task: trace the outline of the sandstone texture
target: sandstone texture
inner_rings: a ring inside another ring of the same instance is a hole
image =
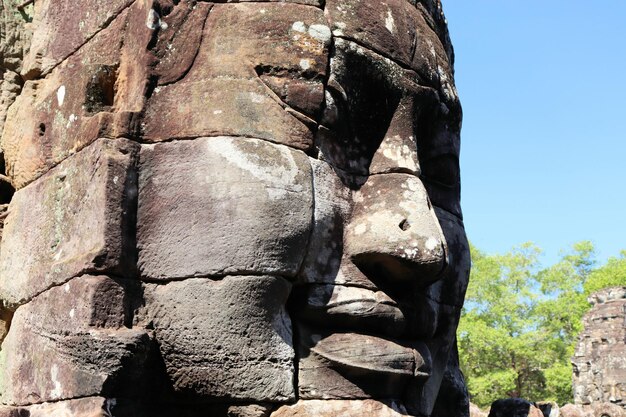
[[[127,320],[123,286],[106,276],[81,276],[43,293],[24,306],[18,308],[12,319],[9,333],[3,342],[0,354],[0,401],[10,405],[23,405],[103,394],[127,394],[135,388],[134,376],[138,378],[148,353],[149,336],[140,329],[128,329],[123,325]]]
[[[61,284],[78,275],[91,272],[111,273],[122,276],[132,276],[135,259],[131,226],[137,188],[135,167],[139,146],[127,140],[112,140],[102,139],[83,151],[59,164],[33,183],[15,193],[8,210],[4,225],[0,255],[0,294],[6,305],[17,305],[29,300],[52,286]]]
[[[198,278],[164,284],[146,284],[144,291],[147,318],[151,323],[173,390],[181,396],[234,400],[284,402],[295,399],[293,381],[295,373],[293,339],[290,319],[284,308],[291,285],[282,278],[267,276],[229,276],[218,282]]]
[[[255,139],[216,137],[143,146],[141,154],[139,184],[138,228],[139,266],[143,277],[154,279],[166,279],[244,273],[278,274],[293,277],[300,268],[310,234],[313,204],[311,169],[307,156],[301,152],[282,146]]]
[[[388,404],[372,400],[355,401],[345,400],[330,400],[326,401],[316,400],[303,400],[293,405],[287,406],[283,406],[271,414],[272,417],[306,417],[325,416],[334,417],[360,415],[360,416],[383,417],[395,417],[406,416],[407,412],[402,406],[395,403]]]
[[[9,406],[0,407],[0,416],[3,417],[102,417],[109,417],[113,411],[117,411],[117,400],[98,397],[88,397],[79,399],[55,402],[45,403],[24,407],[7,407]]]
[[[587,414],[580,405],[567,404],[560,408],[560,416],[563,417],[585,417]]]
[[[579,341],[572,361],[574,368],[574,378],[573,383],[575,403],[585,405],[605,402],[616,404],[626,409],[626,351],[624,344],[626,337],[626,287],[613,287],[595,293],[589,299],[593,306],[583,319],[584,329],[579,337]]]
[[[482,410],[476,405],[472,403],[470,403],[469,410],[469,416],[472,417],[487,417],[489,412],[485,412]]]
[[[246,1],[162,0],[37,0],[22,4],[0,1],[0,416],[119,417],[419,416],[424,417],[470,416],[468,396],[459,366],[455,335],[469,275],[469,248],[461,214],[459,166],[461,109],[454,83],[454,56],[439,0],[250,0]]]

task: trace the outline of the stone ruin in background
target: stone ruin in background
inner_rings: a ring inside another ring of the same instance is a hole
[[[600,402],[613,403],[626,409],[626,287],[613,287],[596,292],[588,300],[593,306],[583,319],[584,329],[581,335],[572,361],[574,368],[574,376],[573,383],[575,404],[584,405]]]
[[[311,0],[216,2],[181,0],[39,0],[22,5],[0,0],[0,91],[3,227],[0,251],[1,347],[0,358],[0,416],[246,416],[467,416],[467,395],[458,365],[455,334],[469,274],[469,251],[461,217],[458,162],[461,110],[453,81],[453,53],[440,3],[434,0]]]

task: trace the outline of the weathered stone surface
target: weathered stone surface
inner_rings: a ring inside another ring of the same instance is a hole
[[[341,170],[360,175],[394,172],[420,173],[416,144],[420,111],[434,103],[434,90],[419,85],[418,74],[356,43],[337,38],[335,42],[335,54],[330,61],[330,75],[326,96],[326,104],[322,122],[323,126],[318,133],[318,145],[321,153],[320,157]]]
[[[355,416],[382,417],[399,417],[409,415],[401,404],[394,402],[389,403],[373,400],[363,400],[357,401],[343,400],[304,400],[292,405],[284,405],[270,415],[273,417],[315,417],[319,416],[330,417]]]
[[[136,412],[136,414],[130,414],[129,417],[147,415],[155,417],[167,417],[171,416],[182,417],[211,416],[209,417],[269,417],[275,406],[268,404],[253,404],[249,405],[239,404],[172,404],[168,405],[156,404],[151,404],[147,406],[141,406]],[[124,415],[119,417],[126,417]]]
[[[9,107],[13,104],[15,100],[21,91],[22,87],[22,81],[17,73],[13,72],[14,71],[3,69],[5,70],[0,70],[0,134],[3,130]]]
[[[437,207],[433,207],[445,239],[446,247],[446,264],[440,275],[439,280],[429,287],[426,293],[429,298],[443,304],[458,307],[462,306],[469,281],[469,274],[471,266],[471,261],[469,247],[469,243],[465,231],[463,222],[460,218],[444,209]]]
[[[460,204],[459,156],[461,108],[455,91],[451,90],[449,97],[435,85],[425,81],[416,73],[354,42],[336,38],[334,43],[336,52],[331,60],[324,115],[317,139],[321,159],[327,160],[333,166],[350,173],[361,175],[385,172],[400,172],[419,173],[434,205],[445,209],[461,218]],[[419,158],[413,153],[417,143]]]
[[[626,317],[626,287],[613,287],[595,293],[589,299],[593,306],[583,319],[584,330],[579,337],[579,341],[572,361],[574,368],[574,377],[573,382],[575,404],[591,404],[603,402],[614,403],[626,408],[626,350],[624,343],[626,339],[626,328],[624,324]]]
[[[179,81],[190,69],[196,57],[202,41],[203,30],[207,16],[213,5],[209,3],[202,3],[196,4],[186,1],[182,1],[169,9],[162,6],[162,16],[155,15],[153,24],[158,24],[163,30],[158,31],[158,37],[154,50],[157,60],[153,73],[158,80],[158,85],[170,84]]]
[[[591,417],[626,417],[626,410],[619,405],[608,402],[599,401],[601,402],[596,402],[586,407],[588,415]]]
[[[445,50],[437,37],[433,36],[425,17],[411,2],[404,0],[389,0],[384,3],[370,2],[363,0],[358,1],[340,0],[331,0],[326,2],[326,8],[334,35],[338,37],[352,40],[414,69],[424,78],[434,84],[439,80],[437,72],[438,68],[443,72],[449,73],[448,62]]]
[[[313,200],[311,170],[307,155],[289,148],[254,139],[217,137],[144,146],[141,151],[138,221],[139,268],[144,278],[163,279],[243,273],[276,274],[293,277],[302,263],[311,228]]]
[[[46,73],[70,55],[75,52],[103,29],[134,1],[130,0],[115,0],[104,3],[97,0],[90,0],[78,2],[63,0],[42,0],[35,2],[33,23],[34,31],[29,51],[24,60],[22,72],[26,78],[31,79]]]
[[[430,354],[425,345],[416,343],[412,346],[404,346],[395,341],[373,336],[354,333],[320,333],[315,329],[300,326],[298,331],[300,344],[299,380],[300,398],[307,399],[393,398],[395,393],[403,391],[410,379],[427,377],[430,372]]]
[[[298,308],[294,308],[294,313],[301,319],[313,323],[318,322],[322,323],[330,321],[337,328],[382,332],[394,337],[399,337],[408,329],[407,316],[396,301],[382,291],[375,291],[358,287],[349,287],[337,285],[308,285],[299,289],[300,294],[294,298]]]
[[[69,156],[101,137],[132,137],[138,129],[139,117],[145,98],[148,76],[148,56],[146,48],[153,33],[144,23],[150,9],[136,1],[133,6],[116,16],[106,29],[100,31],[81,49],[55,68],[46,78],[28,81],[8,113],[1,144],[7,162],[7,172],[16,188],[23,187]],[[75,1],[44,2],[46,15],[64,16],[68,9],[75,7]],[[108,6],[102,6],[101,2],[89,2],[89,8],[82,9],[82,13],[107,14]],[[69,23],[85,17],[73,13]],[[132,22],[142,21],[139,30]],[[142,55],[133,51],[146,50]]]
[[[284,402],[294,399],[294,354],[291,323],[284,307],[290,290],[290,284],[282,278],[267,276],[229,276],[220,281],[205,279],[192,279],[164,284],[145,284],[145,318],[151,322],[170,379],[175,393],[184,398],[254,401]]]
[[[469,408],[470,417],[487,417],[488,413],[487,413],[483,411],[476,405],[472,403],[470,403]]]
[[[431,416],[434,417],[445,417],[449,416],[450,410],[455,410],[457,417],[471,417],[471,405],[469,401],[469,394],[460,368],[458,351],[455,345],[449,354],[447,367],[443,376],[439,392]],[[486,412],[483,416],[486,417]],[[549,416],[553,417],[559,416]]]
[[[0,407],[0,417],[110,417],[113,411],[117,412],[116,407],[117,402],[116,399],[108,399],[100,397],[88,397],[78,399],[40,404],[23,407],[10,407],[6,406]],[[120,416],[116,412],[115,416]]]
[[[143,364],[147,356],[150,342],[148,335],[141,330],[124,328],[124,324],[129,321],[124,288],[117,282],[105,276],[83,276],[74,279],[63,285],[48,290],[17,310],[11,322],[11,327],[0,352],[0,400],[3,404],[23,405],[97,395],[127,395],[136,389],[137,377],[141,376]]]
[[[331,36],[321,9],[295,4],[253,3],[245,2],[236,4],[217,4],[213,6],[206,22],[199,50],[188,73],[177,83],[156,88],[148,104],[144,122],[143,137],[149,141],[161,141],[170,139],[221,135],[254,137],[303,149],[311,148],[313,137],[310,127],[316,123],[311,119],[322,106],[323,88]]]
[[[309,249],[304,260],[300,275],[298,280],[308,283],[324,283],[333,284],[337,281],[341,258],[343,253],[343,236],[345,219],[349,218],[351,210],[351,190],[344,185],[328,163],[310,158],[313,176],[314,203],[313,226],[309,243]]]
[[[135,258],[132,225],[133,208],[136,195],[136,175],[134,166],[138,152],[138,145],[124,139],[114,140],[102,139],[57,166],[35,182],[15,193],[5,222],[0,250],[0,296],[7,305],[16,305],[24,302],[52,286],[64,283],[71,278],[87,272],[106,272],[128,277],[133,274]]]
[[[397,280],[421,279],[420,285],[425,286],[431,284],[443,268],[445,260],[444,238],[438,221],[428,201],[428,196],[421,182],[416,177],[406,174],[373,175],[354,196],[355,204],[350,223],[346,228],[345,237],[345,251],[361,269],[366,269],[378,264]]]
[[[0,293],[6,308],[0,308],[0,329],[10,329],[3,346],[3,402],[25,405],[0,409],[0,413],[46,415],[267,417],[273,409],[278,416],[467,416],[467,395],[458,366],[454,337],[469,273],[469,256],[459,203],[459,135],[461,112],[452,75],[453,54],[439,0],[367,2],[363,0],[211,1],[180,0],[98,1],[39,0],[26,8],[25,19],[35,10],[32,44],[25,24],[8,15],[7,0],[0,0],[0,33],[16,43],[0,42],[0,124],[7,113],[0,150],[7,167],[0,170],[0,204],[11,204],[0,251]],[[81,276],[99,272],[131,279]]]
[[[580,405],[567,404],[560,408],[560,417],[587,417],[587,414]]]
[[[469,249],[458,206],[458,109],[455,90],[444,92],[442,86],[395,62],[372,46],[338,37],[334,39],[335,53],[331,59],[324,114],[317,138],[321,162],[314,166],[314,184],[316,200],[314,227],[310,247],[300,278],[303,284],[295,290],[292,306],[295,318],[314,329],[309,345],[301,346],[298,379],[301,398],[313,399],[346,398],[401,398],[411,415],[468,415],[467,392],[456,362],[450,360],[455,343],[454,336],[469,276]],[[327,333],[351,334],[353,344],[360,345],[360,337],[379,339],[389,348],[425,344],[431,358],[428,378],[407,378],[392,382],[384,375],[358,363],[320,355],[315,346],[324,346]],[[345,10],[361,5],[385,17],[385,6],[353,2]],[[301,344],[307,332],[298,332]],[[438,402],[436,392],[443,398]]]
[[[28,23],[32,19],[33,9],[32,5],[18,10],[14,1],[10,0],[2,0],[0,3],[0,68],[10,70],[14,72],[19,72],[21,68],[23,56],[28,51],[32,34],[32,26]]]

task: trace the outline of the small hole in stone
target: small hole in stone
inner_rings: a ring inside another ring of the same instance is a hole
[[[407,219],[403,219],[399,224],[399,228],[404,231],[408,230],[411,226]]]
[[[43,123],[42,122],[39,126],[39,136],[43,136],[45,134],[46,128],[45,124]]]
[[[117,67],[104,65],[100,65],[95,68],[86,88],[86,95],[85,108],[87,112],[92,114],[105,111],[110,111],[115,102],[117,75]]]

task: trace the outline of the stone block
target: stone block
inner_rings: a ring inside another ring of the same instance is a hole
[[[133,6],[116,15],[106,28],[95,32],[81,48],[58,65],[44,78],[26,81],[22,91],[8,111],[1,146],[5,153],[8,175],[17,189],[22,188],[68,157],[72,155],[99,138],[134,137],[139,130],[139,114],[143,108],[148,78],[148,63],[150,56],[147,49],[152,33],[145,22],[150,10],[144,2],[134,2]],[[47,8],[46,14],[53,22],[47,30],[59,22],[59,29],[68,30],[66,24],[79,26],[75,19],[88,21],[87,12],[93,9],[89,16],[100,14],[107,16],[117,6],[121,7],[122,1],[115,1],[113,5],[89,0],[86,4],[59,0],[37,2],[37,8]],[[51,48],[65,48],[62,39],[57,39],[58,43],[49,44]],[[76,31],[60,32],[58,36],[73,36]]]
[[[149,351],[150,339],[144,331],[123,327],[123,322],[128,321],[124,288],[117,282],[105,276],[82,276],[44,292],[25,305],[18,308],[11,322],[11,327],[0,352],[0,401],[4,404],[19,406],[97,395],[113,396],[134,394],[138,386],[138,380]]]
[[[587,412],[583,408],[581,405],[566,404],[560,408],[560,417],[589,417]]]
[[[447,53],[438,37],[429,25],[426,16],[410,2],[405,0],[389,0],[385,2],[373,2],[365,0],[354,1],[340,0],[327,0],[325,9],[330,21],[332,33],[337,37],[353,41],[382,55],[413,69],[424,79],[432,85],[439,84],[439,76],[436,69],[450,73]]]
[[[148,103],[144,122],[143,137],[148,141],[155,142],[179,138],[226,135],[259,138],[305,150],[312,146],[313,136],[311,128],[315,123],[313,119],[322,106],[323,82],[326,72],[331,35],[322,11],[318,8],[292,3],[252,2],[229,4],[215,4],[209,13],[198,52],[189,71],[177,82],[156,88]]]
[[[0,33],[2,33],[2,42],[0,42],[0,68],[17,73],[20,71],[24,54],[28,52],[29,47],[32,35],[32,27],[27,20],[33,16],[33,6],[26,7],[20,11],[16,8],[14,3],[6,0],[3,0],[0,4]]]
[[[576,404],[593,404],[614,403],[618,407],[626,406],[626,366],[625,351],[623,342],[626,338],[626,328],[624,324],[626,313],[626,287],[617,287],[605,288],[593,294],[588,299],[593,307],[583,316],[583,324],[584,328],[580,335],[572,361],[574,368],[573,382],[574,398]]]
[[[5,221],[0,252],[0,296],[7,305],[17,305],[55,285],[59,285],[78,275],[90,272],[106,272],[121,276],[133,276],[135,269],[134,237],[133,224],[136,193],[136,174],[134,165],[138,156],[138,145],[124,139],[111,140],[102,139],[57,166],[33,183],[15,193],[10,205],[8,215]]]
[[[107,417],[111,416],[117,402],[115,399],[108,399],[100,397],[88,397],[84,398],[55,402],[43,403],[31,406],[17,407],[10,407],[8,406],[0,407],[0,417]],[[115,415],[121,417],[127,417],[118,415],[117,412]]]
[[[331,332],[299,325],[299,362],[298,385],[300,399],[346,399],[369,398],[391,398],[398,397],[398,393],[403,393],[410,381],[418,379],[423,381],[429,375],[431,358],[426,346],[418,342],[409,347],[385,338],[363,334]]]
[[[282,278],[267,276],[229,276],[219,281],[195,278],[164,284],[145,284],[145,310],[142,314],[152,325],[174,392],[184,399],[190,397],[195,400],[208,399],[225,403],[230,400],[256,402],[285,402],[295,399],[294,374],[294,354],[291,323],[285,308],[291,285]]]
[[[388,402],[368,399],[366,400],[302,400],[293,405],[284,405],[270,415],[273,417],[316,417],[320,416],[329,417],[358,416],[377,417],[400,417],[408,415],[404,407],[400,404],[394,401]]]
[[[130,0],[114,0],[107,2],[92,0],[78,2],[66,0],[43,0],[36,2],[33,23],[34,31],[29,51],[24,59],[23,74],[26,78],[33,78],[48,72],[71,54],[75,52],[103,29],[134,1]]]
[[[194,3],[187,1],[182,1],[168,10],[164,7],[161,7],[162,16],[157,17],[157,22],[164,30],[159,30],[154,52],[157,62],[154,68],[153,74],[157,79],[158,85],[170,84],[179,81],[190,69],[196,57],[201,44],[204,26],[209,12],[214,5],[210,3]]]
[[[313,176],[314,203],[314,212],[313,227],[307,252],[299,278],[300,281],[308,283],[327,283],[331,284],[336,282],[343,250],[343,241],[344,225],[350,214],[351,206],[351,191],[342,182],[331,166],[325,162],[310,158]]]
[[[138,239],[140,269],[142,277],[152,279],[165,279],[247,273],[281,275],[294,278],[302,263],[311,228],[313,205],[311,167],[305,154],[287,147],[253,139],[217,137],[183,141],[176,141],[142,147],[139,178]]]
[[[0,71],[0,132],[2,132],[4,128],[4,124],[6,119],[8,110],[13,104],[20,93],[22,88],[22,81],[17,73],[4,69]]]
[[[155,403],[140,407],[141,411],[127,417],[135,417],[147,415],[153,417],[168,417],[172,416],[181,417],[195,417],[199,416],[222,417],[269,417],[270,413],[276,406],[272,404],[231,404],[225,403],[209,404],[171,404],[166,405]],[[115,417],[119,417],[116,411]],[[119,415],[121,417],[126,417],[126,415]]]

